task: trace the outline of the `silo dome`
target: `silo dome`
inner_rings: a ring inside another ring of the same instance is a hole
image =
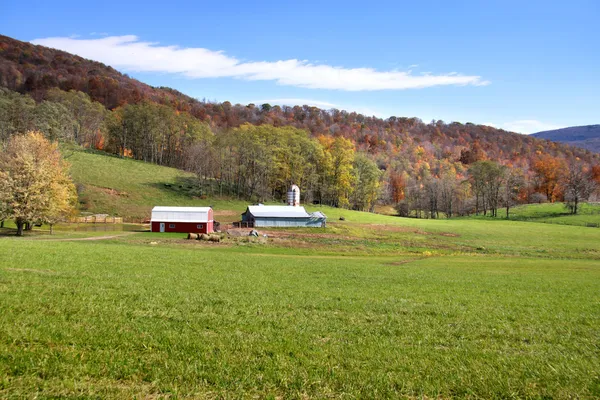
[[[300,204],[300,190],[298,186],[294,184],[293,183],[288,190],[287,195],[287,202],[288,206],[299,206]]]

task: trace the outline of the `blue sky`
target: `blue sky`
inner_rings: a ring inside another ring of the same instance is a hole
[[[133,77],[155,86],[169,86],[195,97],[242,104],[263,102],[291,104],[314,104],[324,108],[340,108],[380,116],[415,116],[427,121],[434,119],[491,124],[506,129],[527,133],[559,127],[600,123],[600,1],[401,1],[353,2],[319,1],[287,2],[279,0],[254,2],[178,1],[164,2],[106,1],[102,2],[54,1],[5,2],[0,15],[0,33],[19,39],[62,49],[109,64]]]

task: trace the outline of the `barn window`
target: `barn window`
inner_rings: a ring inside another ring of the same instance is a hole
[[[203,225],[202,224],[198,224],[197,227],[197,229],[202,229],[203,227]]]
[[[175,228],[175,224],[169,224],[169,228],[174,229]]]

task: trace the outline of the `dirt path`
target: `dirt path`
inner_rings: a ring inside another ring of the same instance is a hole
[[[68,238],[46,239],[39,239],[37,240],[44,241],[88,241],[105,240],[110,239],[127,236],[130,235],[137,233],[138,232],[127,232],[119,234],[100,236],[95,236],[80,238]]]

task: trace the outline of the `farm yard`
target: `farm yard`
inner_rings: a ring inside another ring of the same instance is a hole
[[[128,398],[133,397],[383,397],[596,397],[600,395],[598,344],[600,337],[600,229],[505,221],[412,220],[346,211],[346,221],[337,221],[321,231],[272,229],[265,244],[244,237],[213,243],[186,240],[182,234],[115,232],[114,237],[82,242],[63,230],[52,236],[40,233],[21,239],[7,236],[0,239],[0,338],[0,397],[72,396]]]
[[[57,226],[52,236],[44,225],[17,239],[8,220],[0,235],[0,398],[230,398],[247,397],[270,398],[598,398],[600,392],[600,229],[578,225],[598,217],[592,204],[570,225],[534,222],[536,218],[570,220],[558,205],[543,204],[515,210],[515,220],[472,218],[421,220],[307,205],[308,212],[320,210],[330,217],[326,228],[263,228],[258,238],[247,237],[247,229],[216,242],[189,240],[181,233],[152,233],[142,224],[104,225],[79,231],[83,224]],[[75,152],[69,159],[88,210],[142,220],[152,204],[212,205],[217,219],[229,223],[237,219],[247,203],[236,199],[194,199],[182,181],[181,171],[84,152]]]
[[[600,400],[600,148],[598,54],[598,1],[562,2],[474,2],[459,5],[427,2],[352,3],[232,2],[187,2],[182,5],[120,2],[117,7],[100,7],[92,2],[7,2],[2,7],[0,42],[0,399],[211,399]]]

